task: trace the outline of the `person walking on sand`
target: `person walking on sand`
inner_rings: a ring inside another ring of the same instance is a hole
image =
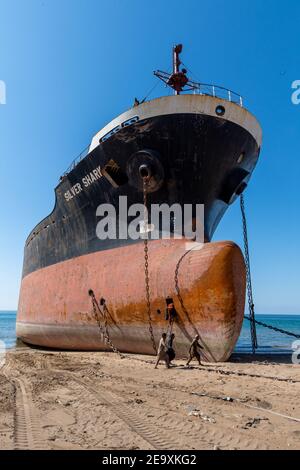
[[[190,363],[194,357],[198,360],[199,365],[202,365],[201,360],[200,353],[197,348],[202,349],[204,348],[199,344],[199,339],[200,339],[199,335],[196,335],[191,344],[189,350],[189,359],[186,365],[187,366],[189,366]]]
[[[167,342],[167,353],[169,357],[169,363],[171,366],[171,362],[175,359],[176,354],[174,349],[173,346],[173,342],[176,334],[172,333],[169,338]]]
[[[169,356],[167,353],[166,337],[167,337],[166,333],[163,333],[161,338],[159,344],[157,355],[157,359],[155,367],[156,370],[160,361],[160,360],[164,360],[167,368],[169,368]]]

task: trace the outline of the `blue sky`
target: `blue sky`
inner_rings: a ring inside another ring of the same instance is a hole
[[[300,78],[299,32],[300,4],[298,0],[277,1],[265,0],[190,0],[186,3],[178,0],[26,0],[0,0],[0,80],[5,81],[7,89],[7,105],[0,105],[0,181],[1,203],[0,256],[0,309],[16,309],[21,273],[24,241],[34,225],[51,211],[54,203],[54,188],[69,163],[89,142],[96,131],[131,105],[135,96],[142,99],[156,82],[151,72],[156,68],[167,70],[171,67],[170,51],[174,42],[184,43],[183,60],[198,79],[205,83],[217,83],[241,93],[249,110],[257,116],[263,128],[264,138],[261,158],[246,194],[254,291],[257,311],[263,313],[300,313],[299,279],[300,271],[299,239],[300,107],[291,103],[291,83]],[[238,203],[227,212],[216,233],[215,240],[230,239],[241,244],[241,224]],[[165,88],[159,88],[156,93],[165,93]]]

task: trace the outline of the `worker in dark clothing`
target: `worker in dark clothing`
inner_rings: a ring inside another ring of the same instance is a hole
[[[167,353],[169,357],[169,364],[174,360],[176,355],[173,346],[173,342],[176,334],[172,333],[169,338],[167,342]]]
[[[196,335],[191,344],[189,350],[189,359],[186,365],[188,367],[193,358],[196,358],[198,361],[199,365],[203,365],[201,363],[200,351],[199,353],[198,348],[200,349],[204,349],[203,348],[199,343],[199,339],[200,339],[199,335]]]
[[[169,321],[169,322],[171,325],[174,321],[177,315],[177,313],[173,302],[169,302],[171,303],[167,303],[166,314],[165,318]]]

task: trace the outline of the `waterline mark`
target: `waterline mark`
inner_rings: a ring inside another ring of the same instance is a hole
[[[4,81],[0,80],[0,105],[5,105],[6,103],[6,83]]]
[[[149,212],[143,204],[139,203],[128,205],[127,196],[120,196],[117,209],[113,204],[107,203],[99,205],[96,211],[96,215],[100,219],[96,227],[96,234],[99,240],[117,240],[115,239],[125,240],[152,239],[150,240],[167,239],[183,239],[199,243],[204,243],[204,204],[185,204],[181,205],[177,203],[169,205],[165,203],[161,204],[151,204]]]
[[[295,105],[299,105],[300,103],[300,80],[296,80],[292,83],[291,87],[294,91],[295,90],[292,94],[291,99],[293,104]]]

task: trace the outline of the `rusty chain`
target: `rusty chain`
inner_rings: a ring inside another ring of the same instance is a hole
[[[199,332],[195,327],[191,319],[188,311],[185,306],[184,302],[181,295],[179,284],[179,271],[181,263],[186,256],[193,251],[193,247],[184,253],[178,261],[176,265],[174,278],[175,286],[176,293],[182,309],[188,321],[196,334],[200,336],[200,340],[202,344],[203,348],[202,353],[205,359],[209,362],[209,358],[207,356],[205,349],[206,349],[206,345],[204,344]]]
[[[95,319],[98,325],[100,331],[104,338],[105,343],[111,348],[114,353],[118,354],[121,358],[125,357],[116,347],[111,340],[109,336],[107,324],[107,317],[106,312],[107,308],[104,301],[104,312],[102,311],[101,310],[95,296],[94,292],[90,289],[89,294],[92,300],[93,311]],[[102,318],[104,322],[104,326],[102,325],[101,320],[99,317],[98,312]]]
[[[149,324],[149,331],[152,344],[155,354],[157,354],[157,350],[154,335],[152,324],[151,309],[150,295],[149,274],[149,261],[148,238],[148,233],[147,231],[148,225],[147,196],[148,178],[143,178],[143,190],[144,212],[144,229],[145,233],[144,244],[144,261],[145,283],[146,298],[147,312]],[[110,339],[107,328],[107,317],[106,312],[107,308],[104,302],[104,314],[101,310],[95,297],[94,293],[91,289],[88,294],[91,296],[94,316],[97,322],[99,329],[103,336],[105,341],[113,351],[123,358],[124,357],[120,352],[114,345]],[[104,326],[102,325],[98,315],[97,309],[104,321]]]
[[[265,327],[277,332],[298,338],[300,335],[272,326],[256,320],[254,308],[251,277],[247,227],[244,199],[243,194],[240,197],[240,205],[242,217],[244,245],[246,272],[247,293],[250,317],[245,315],[246,319],[250,321],[251,327],[252,350],[254,354],[257,347],[257,337],[255,324]],[[144,177],[143,182],[144,222],[145,239],[144,237],[144,260],[145,284],[147,311],[149,323],[149,329],[153,350],[157,353],[152,324],[149,279],[149,260],[148,237],[148,221],[147,198],[148,178]],[[106,344],[111,348],[113,352],[117,354],[122,358],[126,357],[114,345],[109,336],[107,322],[107,309],[105,301],[103,308],[104,312],[101,310],[95,297],[94,293],[91,289],[88,294],[91,296],[94,316],[100,331],[104,338]],[[187,250],[177,263],[174,276],[175,284],[175,289],[182,308],[189,322],[192,323],[189,316],[188,312],[185,307],[180,292],[178,276],[180,263],[191,250]],[[104,322],[104,327],[102,324],[98,314],[97,309]],[[173,324],[168,327],[172,333]]]
[[[179,273],[179,270],[181,263],[186,256],[193,250],[191,249],[185,252],[178,261],[176,265],[174,278],[175,284],[175,288],[177,295],[179,301],[182,309],[186,316],[190,324],[192,325],[192,321],[191,320],[188,312],[184,304],[181,294],[179,286],[179,281],[178,277]]]
[[[242,217],[243,232],[244,246],[245,264],[246,268],[246,280],[247,288],[248,304],[250,321],[251,331],[252,349],[252,353],[255,354],[255,350],[258,348],[256,329],[256,325],[254,305],[252,287],[251,275],[249,250],[247,228],[247,223],[245,210],[244,197],[241,193],[240,200],[240,205]]]
[[[248,245],[247,224],[246,218],[244,198],[243,193],[240,197],[240,204],[242,216],[243,229],[244,243],[245,259],[246,269],[247,291],[248,297],[249,311],[250,315],[245,317],[250,323],[251,327],[252,349],[254,353],[256,348],[258,347],[257,342],[256,328],[255,326],[256,324],[261,326],[283,334],[297,338],[300,338],[300,335],[293,333],[259,321],[255,319],[255,315],[253,298],[251,277],[250,264],[249,249]]]
[[[287,331],[277,327],[265,323],[257,320],[255,318],[255,323],[260,326],[270,329],[276,332],[277,332],[293,337],[300,339],[300,335],[292,332]],[[245,318],[250,321],[251,321],[251,319],[250,317],[245,315]]]
[[[151,313],[150,293],[149,278],[149,260],[148,237],[148,219],[147,200],[148,178],[144,176],[143,181],[143,191],[144,213],[144,228],[145,234],[144,243],[144,263],[145,283],[146,299],[148,320],[149,322],[149,331],[153,348],[153,349],[157,355],[157,350],[153,331]]]

